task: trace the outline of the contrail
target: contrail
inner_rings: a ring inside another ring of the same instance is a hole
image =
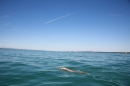
[[[59,19],[64,18],[68,16],[72,15],[78,12],[78,11],[71,13],[57,18],[51,20],[44,23],[45,24],[47,24],[51,22],[55,21]]]

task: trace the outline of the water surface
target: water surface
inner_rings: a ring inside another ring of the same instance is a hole
[[[45,51],[27,50],[11,49],[0,49],[0,86],[130,86],[130,54],[116,53],[108,53],[88,52],[65,52]],[[65,71],[59,70],[60,65],[69,68],[73,70],[79,70],[87,72],[89,72],[89,74],[71,73]]]

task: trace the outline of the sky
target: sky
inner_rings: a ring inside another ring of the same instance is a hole
[[[92,51],[115,52],[130,52],[130,0],[0,0],[0,48],[11,48],[26,49],[41,50],[64,51]]]

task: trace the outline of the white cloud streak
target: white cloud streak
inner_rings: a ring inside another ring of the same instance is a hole
[[[78,12],[78,11],[71,13],[57,18],[51,20],[44,23],[45,24],[51,23],[52,22],[66,17],[74,14]]]

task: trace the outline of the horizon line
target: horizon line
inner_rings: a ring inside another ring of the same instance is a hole
[[[82,50],[78,51],[74,50],[50,50],[36,49],[31,49],[17,48],[6,48],[0,47],[0,49],[10,49],[23,50],[30,50],[43,51],[48,51],[61,52],[93,52],[97,53],[95,52],[99,53],[97,52],[104,53],[125,53],[128,54],[126,53],[130,54],[130,51],[124,52],[126,51],[96,51]]]

